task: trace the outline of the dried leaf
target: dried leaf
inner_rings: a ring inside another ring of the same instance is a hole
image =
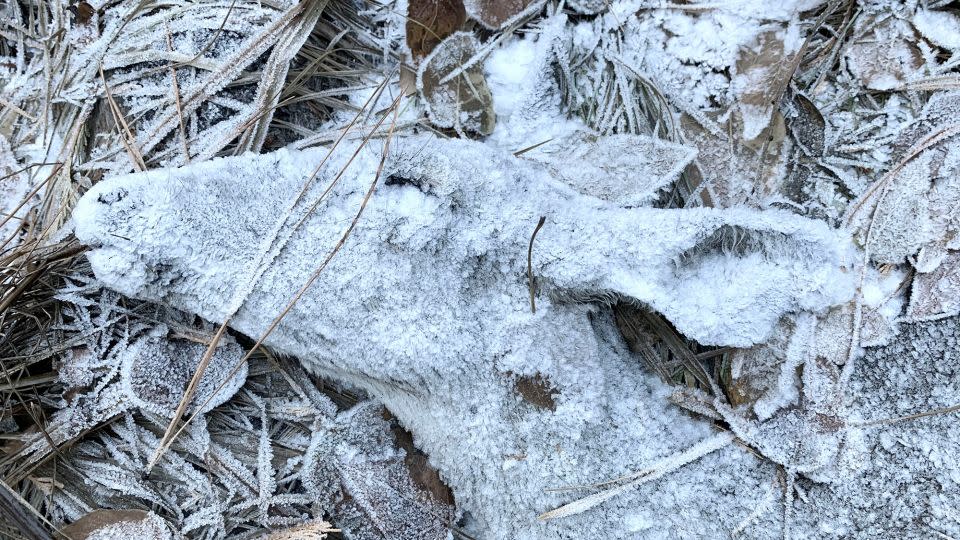
[[[813,102],[801,93],[794,93],[789,113],[785,119],[788,128],[793,138],[807,156],[813,158],[818,158],[824,155],[826,124],[822,114]]]
[[[526,401],[539,408],[552,411],[556,411],[556,401],[554,396],[559,392],[549,384],[549,380],[538,373],[533,376],[521,376],[516,379],[514,385],[515,391]]]
[[[141,540],[170,540],[172,536],[165,522],[153,513],[142,510],[96,510],[60,530],[61,534],[72,540],[120,540],[125,538]]]
[[[934,154],[930,151],[925,151],[907,164],[891,179],[888,189],[879,193],[877,205],[871,224],[861,231],[861,236],[866,236],[866,246],[871,259],[877,263],[900,264],[908,257],[914,255],[928,239],[931,227],[926,194],[930,187],[932,170],[932,159]]]
[[[737,74],[730,83],[736,96],[742,120],[742,131],[744,139],[749,140],[756,139],[769,124],[781,92],[784,87],[783,80],[788,75],[789,57],[785,50],[783,41],[776,31],[768,31],[758,36],[758,44],[752,48],[747,48],[741,51],[736,64]]]
[[[460,29],[466,21],[466,13],[462,0],[411,0],[408,4],[408,15],[406,21],[406,41],[414,60],[419,60],[430,53],[447,37]]]
[[[581,193],[624,206],[641,206],[655,200],[661,190],[673,183],[696,156],[696,149],[647,136],[626,134],[599,136],[583,132],[578,132],[567,137],[547,143],[523,156],[546,164],[557,177]]]
[[[686,114],[681,116],[680,126],[684,140],[697,149],[696,165],[702,178],[701,187],[708,196],[710,206],[727,208],[745,203],[757,194],[768,195],[781,191],[779,172],[785,158],[782,151],[786,131],[783,117],[777,111],[773,114],[771,124],[753,141],[743,140],[740,135],[743,131],[743,124],[736,114],[730,114],[727,118],[717,111],[704,115],[702,122]]]
[[[495,120],[492,95],[488,87],[480,64],[464,68],[464,64],[474,57],[480,45],[473,33],[461,32],[452,35],[442,42],[420,65],[417,84],[423,98],[432,123],[438,127],[455,129],[459,132],[468,131],[486,135],[493,131]],[[441,82],[449,77],[449,81]]]
[[[912,37],[912,29],[908,23],[893,16],[889,16],[877,25],[873,17],[863,17],[858,20],[856,32],[860,33],[874,25],[872,29],[863,34],[846,48],[847,66],[866,88],[873,90],[892,90],[900,87],[914,76],[923,66],[923,60]]]
[[[949,253],[943,262],[933,272],[916,274],[913,281],[913,287],[907,315],[914,320],[929,320],[954,315],[960,312],[960,252],[953,251]]]
[[[464,5],[468,15],[473,19],[479,22],[488,29],[495,30],[503,27],[506,23],[525,11],[528,6],[535,3],[541,4],[540,0],[465,0]]]
[[[862,347],[870,347],[883,346],[889,343],[896,334],[897,330],[896,324],[881,313],[879,309],[863,306],[861,316],[861,320],[859,334],[859,345]]]
[[[171,418],[206,349],[206,344],[170,340],[163,336],[154,335],[135,342],[123,353],[121,372],[122,386],[132,402],[144,410]],[[188,410],[192,411],[202,405],[202,412],[208,411],[229,399],[243,384],[247,375],[247,365],[243,362],[235,375],[230,373],[243,355],[242,349],[226,335],[214,353],[200,381]],[[222,389],[217,390],[222,383],[226,383]]]
[[[78,24],[83,25],[88,25],[95,14],[96,10],[89,3],[84,0],[82,0],[74,4],[72,4],[67,8],[70,10]]]

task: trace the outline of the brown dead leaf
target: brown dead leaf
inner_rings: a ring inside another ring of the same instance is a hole
[[[103,509],[90,512],[72,524],[67,526],[59,531],[62,535],[72,540],[85,540],[99,530],[109,526],[127,523],[138,523],[148,519],[150,513],[143,510],[109,510]]]
[[[707,112],[700,121],[686,114],[681,115],[680,128],[685,142],[696,147],[698,152],[695,162],[701,177],[700,187],[713,207],[723,208],[744,204],[756,194],[761,196],[780,192],[783,187],[778,183],[780,169],[786,157],[783,151],[786,130],[783,117],[777,110],[772,114],[770,125],[764,129],[756,139],[746,140],[742,139],[743,124],[738,114],[724,115],[722,111]]]
[[[725,378],[724,390],[730,405],[736,408],[742,405],[753,405],[773,388],[778,371],[777,366],[781,360],[774,358],[772,349],[764,345],[760,345],[747,349],[739,349],[731,353],[729,364],[729,370]]]
[[[89,25],[96,11],[89,3],[84,0],[82,0],[74,4],[68,6],[69,11],[73,14],[74,18],[79,25]]]
[[[474,57],[479,48],[479,43],[473,33],[459,32],[448,37],[426,58],[421,62],[418,72],[418,84],[432,123],[439,128],[451,128],[462,134],[467,131],[487,135],[493,131],[496,118],[493,108],[493,97],[485,79],[481,62],[464,68],[465,64]]]
[[[402,92],[405,97],[411,96],[417,93],[416,82],[416,71],[407,64],[402,64],[400,68],[399,83]]]
[[[743,136],[746,140],[756,139],[769,124],[784,84],[784,78],[791,76],[789,56],[785,51],[783,42],[774,30],[759,35],[758,43],[755,47],[742,49],[736,63],[737,75],[732,82],[732,86],[737,96],[738,107],[741,112]]]
[[[813,158],[818,158],[823,156],[825,144],[826,128],[825,120],[822,114],[813,102],[801,93],[794,93],[791,102],[790,113],[786,119],[786,124],[793,138],[807,156]]]
[[[473,19],[479,22],[488,29],[495,30],[501,28],[503,24],[525,10],[525,9],[536,0],[466,0],[465,5],[468,15]]]
[[[460,29],[466,20],[466,13],[462,0],[410,0],[408,7],[408,16],[406,22],[406,39],[414,60],[418,60],[426,56],[447,37]]]

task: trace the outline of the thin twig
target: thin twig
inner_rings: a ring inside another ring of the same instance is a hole
[[[531,236],[528,247],[527,273],[528,275],[531,312],[536,314],[535,296],[536,288],[535,283],[535,279],[532,268],[532,251],[535,238],[545,223],[545,216],[541,216]]]
[[[113,97],[101,66],[99,73],[104,86],[104,90],[118,130],[122,127],[121,139],[136,169],[143,172],[147,169],[141,153],[136,145],[136,140],[131,131],[122,112]]]

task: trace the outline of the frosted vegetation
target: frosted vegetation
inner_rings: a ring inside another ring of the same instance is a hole
[[[19,0],[0,8],[12,22],[0,29],[0,168],[9,289],[0,300],[11,313],[28,313],[19,299],[39,297],[23,268],[46,268],[49,300],[30,314],[50,323],[16,342],[5,372],[52,365],[39,402],[48,417],[29,429],[11,406],[2,410],[0,477],[48,527],[92,538],[324,538],[333,533],[352,539],[960,538],[960,375],[955,352],[960,336],[960,150],[960,13],[946,2],[735,1],[663,4],[638,1],[334,0],[327,2],[73,2],[56,8]],[[34,252],[70,266],[36,265]]]

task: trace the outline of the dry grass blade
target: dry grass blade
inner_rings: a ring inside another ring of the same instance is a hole
[[[207,348],[190,381],[166,430],[158,448],[148,463],[145,471],[148,475],[162,454],[163,449],[169,446],[169,442],[172,438],[174,429],[185,413],[203,376],[210,361],[226,330],[229,321],[229,317],[219,328]]]
[[[187,132],[183,112],[181,94],[177,76],[177,72],[176,67],[170,66],[171,78],[171,83],[174,94],[174,99],[179,119],[179,134],[182,142],[184,154],[184,159],[186,163],[190,163],[190,150],[189,143],[187,139]],[[168,27],[166,30],[167,44],[168,51],[173,52],[173,47],[172,38]]]
[[[658,461],[642,471],[610,481],[588,486],[577,486],[569,489],[593,488],[601,487],[615,483],[627,482],[620,485],[588,496],[540,515],[538,519],[546,521],[578,514],[590,509],[616,496],[640,485],[660,478],[699,458],[726,446],[736,439],[731,432],[722,432],[700,442],[686,450]]]
[[[102,67],[99,72],[106,96],[118,130],[119,132],[122,127],[121,139],[133,163],[135,169],[139,171],[146,171],[146,166],[142,154],[137,147],[134,136],[130,129],[122,112],[113,97],[103,72]]]
[[[0,481],[0,513],[8,523],[16,528],[17,533],[30,540],[49,540],[53,538],[49,531],[41,524],[41,520],[46,523],[45,518],[37,512],[38,511],[4,482]],[[53,527],[47,522],[46,524],[52,529]]]
[[[860,427],[895,424],[900,422],[914,420],[933,416],[949,414],[960,411],[960,404],[951,406],[898,417],[862,422],[853,425]]]
[[[261,70],[262,74],[254,103],[257,110],[267,111],[257,116],[251,126],[245,128],[239,140],[235,153],[239,154],[245,151],[256,151],[261,148],[266,138],[268,129],[273,118],[273,111],[277,104],[286,81],[290,63],[300,50],[314,28],[329,0],[311,0],[301,3],[305,6],[281,32],[265,65]],[[225,136],[227,143],[238,135],[234,132],[226,132]],[[222,142],[219,146],[225,146],[226,142]]]

